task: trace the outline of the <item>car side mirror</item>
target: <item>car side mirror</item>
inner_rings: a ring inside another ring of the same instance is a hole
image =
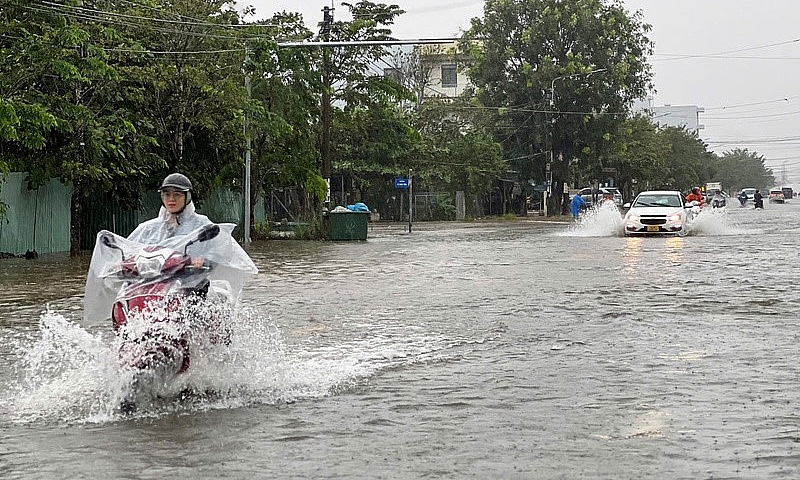
[[[625,203],[621,206],[624,208],[629,208],[631,207],[631,203],[629,202],[627,203]]]

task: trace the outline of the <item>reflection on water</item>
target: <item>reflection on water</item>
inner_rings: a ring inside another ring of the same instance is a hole
[[[671,237],[666,240],[665,244],[666,248],[664,254],[666,266],[675,266],[683,264],[683,257],[684,239],[681,237]]]
[[[634,275],[637,273],[641,259],[641,252],[643,241],[643,237],[625,237],[625,247],[623,254],[625,273],[628,275]]]

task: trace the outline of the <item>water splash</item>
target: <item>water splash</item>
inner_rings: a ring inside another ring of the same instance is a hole
[[[728,213],[727,208],[712,208],[706,207],[697,215],[689,225],[687,231],[689,235],[700,236],[719,236],[748,234],[753,232],[743,228],[733,221]]]
[[[572,224],[566,232],[560,234],[566,236],[591,237],[611,237],[623,235],[623,217],[616,205],[612,202],[604,202],[589,209],[581,215],[576,223]]]
[[[363,326],[371,333],[353,341],[335,342],[328,346],[302,344],[288,348],[282,332],[271,320],[252,310],[242,309],[237,311],[229,345],[192,349],[190,370],[164,382],[151,385],[147,402],[138,405],[135,417],[157,417],[176,412],[229,408],[258,404],[277,404],[332,395],[362,384],[379,371],[401,365],[445,358],[443,351],[453,347],[453,340],[426,332],[381,330],[385,325]],[[131,371],[120,366],[118,358],[119,338],[109,330],[93,334],[59,313],[48,311],[41,315],[38,329],[17,342],[12,376],[0,389],[0,418],[16,423],[102,423],[126,418],[119,408],[131,385]]]
[[[560,236],[580,237],[623,237],[624,217],[613,203],[607,202],[591,208],[582,215],[577,222],[571,224],[567,230],[559,233]],[[700,236],[716,236],[749,234],[754,232],[740,226],[729,216],[726,208],[704,208],[687,226],[687,235]]]

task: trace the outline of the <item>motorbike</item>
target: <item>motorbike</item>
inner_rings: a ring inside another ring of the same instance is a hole
[[[748,200],[748,197],[745,195],[741,195],[737,196],[737,200],[738,199],[740,203],[740,207],[745,207]]]
[[[251,259],[231,236],[232,224],[209,224],[183,237],[166,239],[161,245],[143,245],[106,231],[99,231],[87,278],[84,312],[84,322],[89,325],[110,319],[115,338],[119,367],[130,379],[128,388],[120,403],[121,412],[128,413],[135,411],[140,396],[147,394],[148,386],[168,382],[189,370],[193,352],[212,346],[224,346],[230,343],[232,311],[247,277],[258,272]]]

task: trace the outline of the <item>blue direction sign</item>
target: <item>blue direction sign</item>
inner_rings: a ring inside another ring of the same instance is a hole
[[[395,181],[395,188],[402,189],[408,189],[409,187],[409,180],[406,178],[395,178],[394,183]]]

